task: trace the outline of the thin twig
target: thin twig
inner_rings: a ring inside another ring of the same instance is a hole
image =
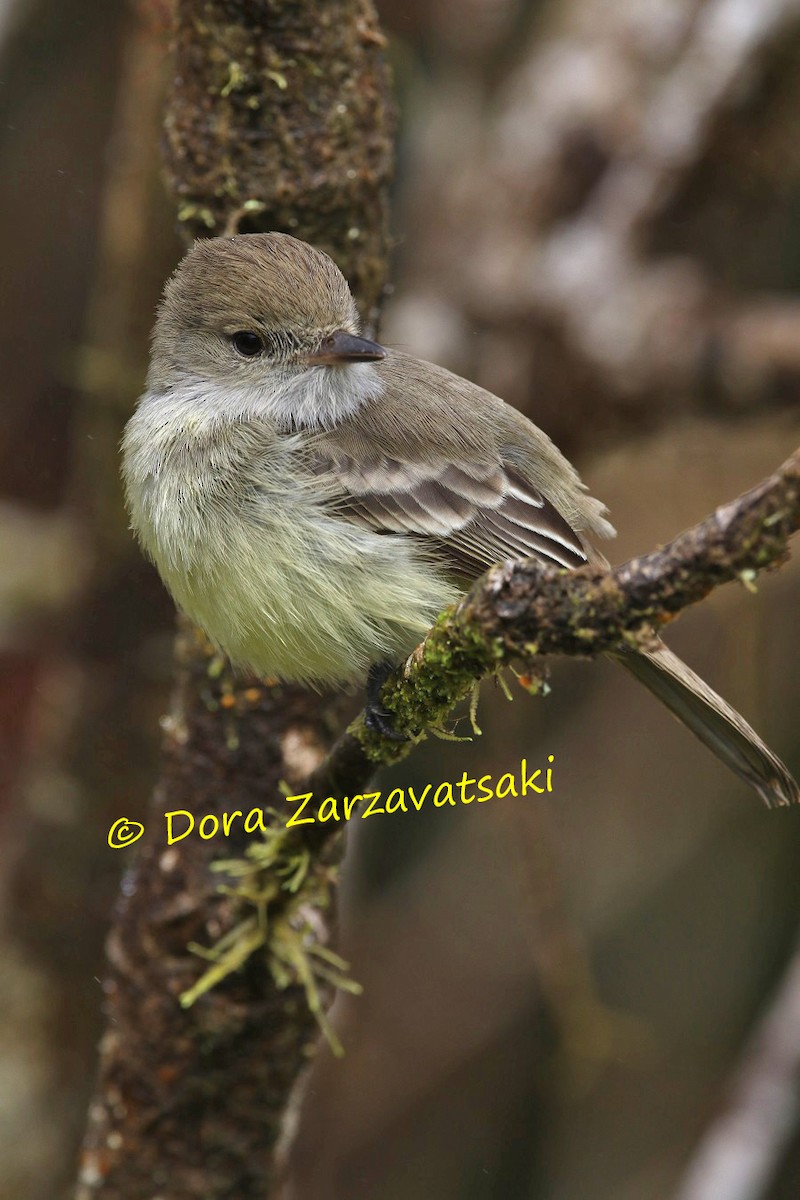
[[[800,1111],[800,946],[795,951],[778,991],[756,1030],[731,1082],[726,1105],[700,1142],[676,1196],[676,1200],[760,1200],[767,1195],[788,1145],[796,1133]]]

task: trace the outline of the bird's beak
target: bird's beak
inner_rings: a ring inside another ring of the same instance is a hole
[[[323,341],[318,350],[308,355],[306,360],[309,365],[334,365],[352,362],[364,362],[381,360],[386,357],[387,352],[385,348],[375,342],[354,335],[344,330],[337,330]]]

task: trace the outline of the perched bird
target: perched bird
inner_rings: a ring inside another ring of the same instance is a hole
[[[168,281],[155,325],[147,385],[123,438],[123,472],[132,526],[178,605],[237,666],[284,679],[326,685],[355,679],[406,656],[470,579],[501,559],[531,556],[564,569],[603,560],[591,540],[614,535],[602,504],[588,495],[576,472],[541,430],[502,400],[451,372],[361,337],[355,301],[341,272],[326,254],[288,235],[269,233],[198,241]],[[722,760],[772,804],[800,800],[797,785],[785,767],[741,718],[663,644],[650,650],[615,656]]]

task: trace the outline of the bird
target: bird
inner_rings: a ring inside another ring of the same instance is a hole
[[[590,495],[577,472],[542,430],[497,396],[448,370],[362,336],[356,303],[345,277],[328,254],[286,233],[270,232],[201,239],[188,251],[167,283],[156,317],[146,386],[122,437],[122,471],[131,526],[179,607],[240,670],[319,687],[369,680],[371,722],[390,734],[377,697],[387,671],[414,650],[439,614],[495,562],[529,557],[560,570],[607,563],[594,542],[615,535],[604,505]],[[741,717],[656,636],[646,647],[616,651],[611,655],[769,804],[798,802],[800,792],[788,769]]]

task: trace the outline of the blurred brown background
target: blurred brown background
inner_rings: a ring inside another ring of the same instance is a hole
[[[798,939],[800,812],[769,812],[612,664],[555,663],[545,701],[484,687],[479,741],[429,744],[394,774],[398,786],[502,772],[555,755],[553,796],[394,816],[353,826],[347,866],[343,945],[365,995],[336,1006],[347,1058],[319,1055],[295,1162],[297,1197],[463,1198],[781,1200],[800,1193],[800,986],[788,973]],[[466,374],[523,409],[571,454],[619,527],[614,560],[650,549],[765,476],[800,443],[800,3],[719,0],[428,0],[427,4],[382,2],[402,114],[395,202],[396,287],[386,306],[382,338]],[[102,942],[125,860],[105,843],[113,819],[140,816],[156,769],[158,726],[170,682],[171,605],[128,537],[117,478],[117,438],[142,381],[153,305],[180,251],[158,177],[167,11],[155,1],[132,9],[117,0],[4,0],[0,5],[0,200],[3,234],[0,442],[0,873],[4,923],[0,948],[0,1200],[67,1196],[91,1086],[102,999]],[[800,572],[794,562],[749,592],[729,586],[679,622],[668,639],[800,772]],[[740,1107],[762,1115],[768,1135],[743,1122],[718,1159],[698,1153]]]

